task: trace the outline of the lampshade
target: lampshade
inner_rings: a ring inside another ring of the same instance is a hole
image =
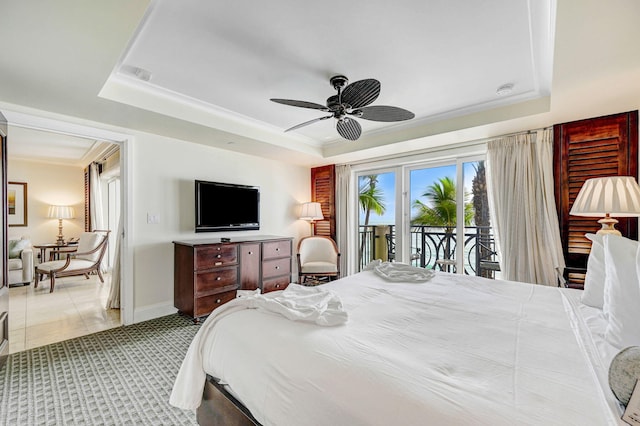
[[[625,217],[640,216],[640,187],[634,178],[629,176],[614,176],[610,177],[596,178],[586,180],[578,194],[569,214],[577,216],[597,217],[606,216],[598,221],[603,227],[596,232],[600,234],[610,234],[621,235],[614,225],[619,222],[611,216]]]
[[[51,205],[49,208],[47,217],[51,218],[60,219],[69,219],[74,218],[74,209],[69,206],[61,206]]]
[[[308,202],[302,204],[301,208],[300,219],[312,221],[324,219],[321,208],[321,204],[318,202]]]
[[[612,216],[623,217],[627,217],[640,216],[640,186],[633,177],[627,176],[611,176],[613,177],[594,178],[586,180],[579,192],[575,200],[569,214],[577,216],[598,217],[608,214]]]

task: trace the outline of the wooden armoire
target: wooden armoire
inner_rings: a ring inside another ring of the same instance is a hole
[[[597,232],[600,227],[596,218],[572,216],[568,213],[585,180],[592,178],[611,176],[629,176],[638,177],[638,110],[623,113],[554,125],[554,169],[555,195],[562,242],[566,265],[565,278],[569,287],[583,288],[588,256],[591,244],[584,234]],[[616,228],[627,238],[637,239],[638,225],[638,218],[616,218],[620,221]]]

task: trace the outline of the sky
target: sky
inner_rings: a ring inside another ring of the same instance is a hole
[[[410,173],[409,191],[411,198],[411,204],[416,199],[420,199],[424,204],[429,204],[427,200],[422,195],[428,186],[432,184],[440,178],[447,176],[456,181],[456,165],[444,166],[413,170]],[[369,221],[369,225],[381,225],[394,224],[395,220],[395,211],[396,207],[395,198],[395,191],[396,177],[394,172],[378,173],[378,187],[383,191],[384,204],[386,207],[384,215],[380,216],[376,215],[372,212]],[[475,173],[473,166],[477,162],[469,162],[463,164],[464,180],[465,180],[464,187],[466,192],[471,192],[471,183]],[[364,225],[364,211],[360,210],[360,223]]]

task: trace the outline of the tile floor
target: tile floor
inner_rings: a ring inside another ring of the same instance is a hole
[[[57,279],[54,293],[49,293],[49,283],[47,279],[35,289],[33,283],[29,286],[13,287],[9,288],[9,351],[12,353],[120,326],[120,311],[113,309],[108,310],[104,309],[110,288],[110,274],[105,274],[105,284],[101,283],[98,277],[92,275],[88,280],[82,276],[61,278]]]

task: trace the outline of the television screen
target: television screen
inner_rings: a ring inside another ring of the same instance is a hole
[[[195,180],[195,205],[196,209],[195,232],[203,232],[253,230],[259,229],[259,208],[260,196],[259,187],[215,182]]]

